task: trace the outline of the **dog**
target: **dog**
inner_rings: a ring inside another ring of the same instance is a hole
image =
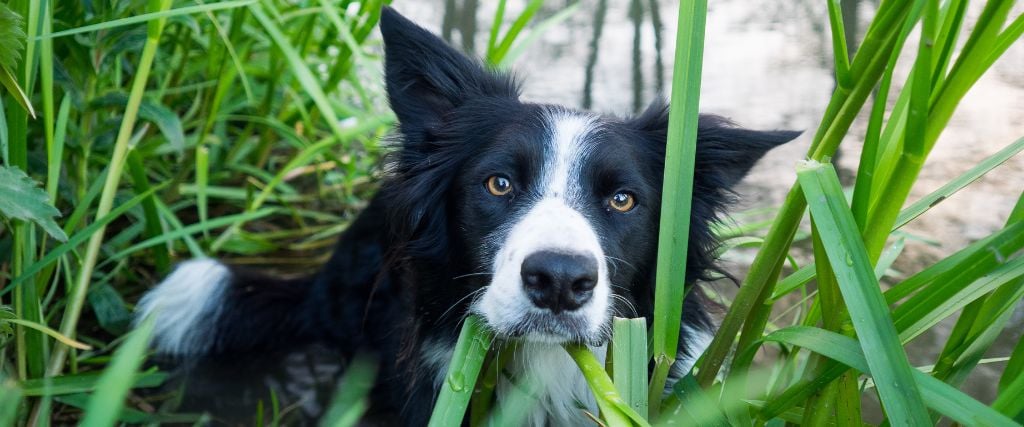
[[[488,69],[386,6],[378,24],[384,40],[386,89],[390,105],[398,119],[396,149],[389,158],[381,187],[368,206],[340,237],[331,257],[319,272],[302,279],[280,280],[206,258],[184,262],[139,301],[137,319],[156,316],[152,345],[157,353],[183,360],[238,360],[315,341],[333,347],[350,359],[358,352],[377,355],[381,369],[370,397],[369,416],[397,424],[424,425],[429,417],[466,315],[477,314],[502,342],[516,343],[516,354],[505,368],[512,376],[528,373],[538,381],[538,403],[525,421],[534,425],[570,425],[590,422],[583,410],[596,413],[596,404],[581,374],[560,344],[583,342],[603,356],[613,316],[652,318],[657,244],[668,121],[668,105],[657,101],[639,116],[622,118],[520,100],[518,85],[510,76]],[[718,116],[700,116],[685,283],[696,284],[716,271],[713,254],[716,244],[711,227],[734,197],[732,189],[768,150],[794,139],[799,132],[745,130]],[[716,330],[702,292],[689,292],[685,298],[677,359],[672,367],[670,383],[688,372]],[[495,390],[499,400],[516,386],[503,376]]]

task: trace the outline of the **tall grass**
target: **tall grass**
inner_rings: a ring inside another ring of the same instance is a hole
[[[45,423],[55,414],[91,409],[80,421],[92,425],[193,419],[149,414],[123,404],[134,389],[159,386],[166,375],[140,369],[149,323],[130,335],[131,302],[179,258],[222,255],[238,263],[318,266],[335,238],[375,191],[381,139],[395,119],[385,108],[374,29],[383,0],[271,0],[107,2],[10,1],[0,7],[0,219],[0,425]],[[683,284],[706,1],[680,2],[654,323],[616,318],[609,366],[601,365],[586,346],[566,346],[594,391],[601,412],[592,415],[606,425],[691,424],[862,424],[869,395],[878,395],[888,424],[931,424],[944,417],[964,425],[1019,425],[1024,419],[1024,344],[1018,342],[1006,362],[994,402],[978,402],[958,390],[1006,326],[1024,291],[1024,193],[1002,229],[902,279],[886,275],[904,245],[899,229],[1024,149],[1023,137],[930,194],[908,205],[910,192],[957,106],[973,85],[1024,32],[1024,16],[1010,17],[1013,0],[988,0],[976,21],[967,22],[967,0],[881,0],[861,42],[846,40],[839,0],[829,0],[827,19],[832,32],[837,84],[785,202],[778,210],[707,354],[666,396],[662,392],[677,343],[683,296],[690,290]],[[488,351],[491,338],[472,318],[466,325],[432,419],[435,425],[510,423],[530,404],[529,393],[492,404],[494,380],[480,366],[499,366],[507,356]],[[492,67],[509,67],[542,32],[570,16],[577,4],[537,22],[542,1],[528,0],[514,17],[501,0],[493,17],[485,58]],[[375,364],[359,358],[328,415],[331,423],[351,426],[364,410]],[[949,317],[955,325],[933,367],[923,370],[908,363],[904,346]],[[844,141],[864,141],[855,184],[844,193],[828,160]],[[809,209],[812,258],[795,270],[784,266]],[[789,295],[801,292],[808,308],[787,323],[769,326],[769,317]],[[895,81],[897,64],[910,58],[907,80]],[[781,356],[755,363],[755,356],[768,346]],[[868,121],[864,135],[849,130],[859,116]],[[845,46],[859,46],[851,59]]]
[[[0,5],[3,32],[0,67],[11,79],[5,81],[0,119],[4,165],[0,172],[0,260],[0,385],[0,424],[45,423],[56,410],[74,417],[75,408],[89,408],[85,425],[111,425],[118,421],[176,420],[121,407],[132,387],[157,387],[165,377],[150,372],[137,374],[147,339],[141,330],[122,340],[130,328],[131,302],[178,258],[224,255],[241,263],[267,263],[273,252],[321,255],[375,188],[373,176],[380,152],[378,141],[394,121],[383,100],[373,31],[383,0],[296,2],[243,0],[219,2],[66,2],[27,0]],[[313,256],[286,260],[313,266],[321,261]]]

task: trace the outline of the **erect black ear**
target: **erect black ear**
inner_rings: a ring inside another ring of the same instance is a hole
[[[379,26],[384,39],[386,85],[390,103],[399,120],[402,132],[408,137],[417,137],[435,128],[446,114],[474,97],[486,97],[490,96],[518,98],[517,88],[510,77],[486,70],[477,62],[458,52],[432,33],[408,20],[390,7],[383,7]]]
[[[698,124],[693,193],[686,277],[687,284],[699,280],[710,280],[709,271],[715,270],[713,250],[718,244],[710,227],[731,199],[731,188],[737,184],[766,152],[797,137],[802,132],[792,131],[757,131],[740,128],[722,117],[710,115],[700,115]],[[664,161],[668,124],[668,106],[662,101],[656,101],[641,115],[625,123],[638,131],[657,157],[658,162]]]
[[[759,159],[771,149],[794,139],[802,132],[785,130],[763,131],[750,130],[738,127],[727,119],[719,116],[703,114],[699,116],[697,136],[697,148],[695,162],[695,189],[717,192],[726,192],[742,179]],[[630,122],[634,128],[648,135],[663,153],[667,137],[668,121],[668,105],[661,101],[656,101],[643,113]]]

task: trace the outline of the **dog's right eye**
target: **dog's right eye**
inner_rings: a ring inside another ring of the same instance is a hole
[[[495,196],[503,196],[509,194],[512,190],[512,186],[511,182],[507,177],[499,175],[495,175],[488,178],[485,185],[489,193]]]

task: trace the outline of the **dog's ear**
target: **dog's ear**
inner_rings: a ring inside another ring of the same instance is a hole
[[[504,75],[486,70],[477,62],[458,52],[432,33],[408,20],[390,7],[383,7],[380,23],[380,29],[384,40],[386,85],[390,103],[399,120],[401,131],[409,138],[426,136],[440,124],[444,115],[471,99],[482,97],[518,97],[517,89],[512,79]]]
[[[740,128],[722,117],[710,115],[701,115],[698,122],[697,141],[695,160],[694,181],[686,278],[687,284],[699,280],[711,280],[710,271],[718,271],[714,264],[714,248],[718,245],[710,226],[718,217],[732,198],[732,189],[766,152],[797,137],[802,132],[788,131],[757,131]],[[663,165],[667,138],[668,120],[668,107],[662,100],[653,104],[641,115],[626,122],[628,126],[639,132],[655,157],[655,162]]]
[[[720,116],[701,114],[698,120],[697,145],[695,163],[695,190],[718,192],[726,192],[739,182],[750,170],[757,161],[771,149],[792,140],[802,133],[798,131],[758,131],[741,128]],[[653,103],[644,113],[630,121],[631,126],[643,133],[656,145],[657,149],[663,156],[667,139],[668,119],[668,105],[661,101]]]

